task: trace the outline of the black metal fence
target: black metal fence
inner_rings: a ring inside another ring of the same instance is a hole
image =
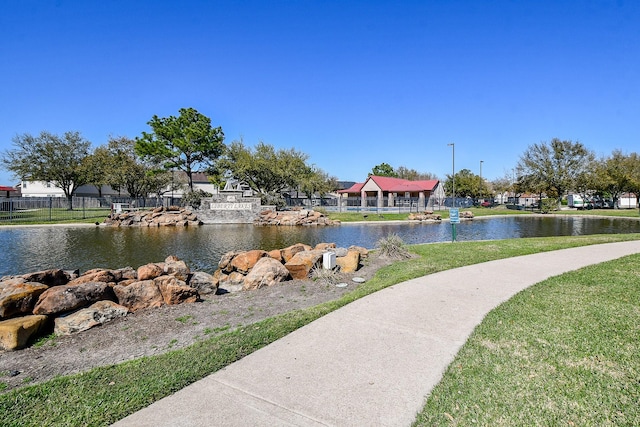
[[[110,214],[115,204],[122,204],[130,207],[145,208],[152,208],[158,206],[167,206],[180,199],[175,200],[159,198],[135,199],[127,197],[73,197],[70,204],[68,199],[64,197],[21,197],[19,198],[0,198],[0,224],[38,223],[47,222],[59,222],[94,219],[99,222]]]

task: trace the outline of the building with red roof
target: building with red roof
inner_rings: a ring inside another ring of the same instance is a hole
[[[356,205],[359,201],[359,206],[363,208],[372,207],[380,208],[387,207],[412,207],[428,209],[442,202],[445,197],[444,190],[437,179],[432,180],[412,181],[399,178],[371,175],[362,183],[356,183],[349,188],[338,191],[342,200],[342,205]]]
[[[0,186],[0,194],[1,196],[4,192],[6,194],[6,198],[9,198],[11,192],[15,192],[17,191],[15,188],[6,186]]]

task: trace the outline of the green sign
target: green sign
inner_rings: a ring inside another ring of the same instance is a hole
[[[459,209],[457,208],[451,208],[449,212],[450,214],[450,221],[452,224],[456,224],[460,223],[459,213]]]

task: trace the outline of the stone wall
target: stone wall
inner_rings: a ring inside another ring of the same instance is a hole
[[[222,192],[209,198],[203,198],[200,206],[196,211],[198,218],[205,224],[223,224],[228,223],[243,224],[252,224],[259,213],[267,207],[261,206],[261,202],[260,198],[248,197],[243,197],[242,192]]]

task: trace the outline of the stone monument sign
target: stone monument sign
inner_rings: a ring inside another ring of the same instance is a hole
[[[263,209],[269,208],[265,206],[261,206],[261,201],[259,197],[243,197],[242,191],[223,191],[208,198],[203,198],[200,207],[197,211],[197,216],[203,223],[208,224],[241,223],[253,223]]]

